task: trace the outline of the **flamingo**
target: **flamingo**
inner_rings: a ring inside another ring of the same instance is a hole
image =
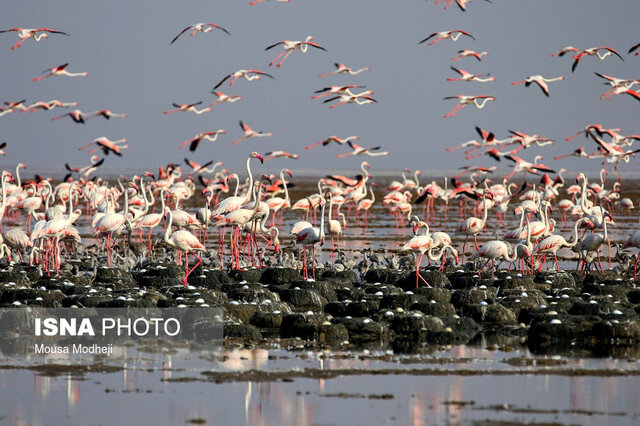
[[[66,68],[70,63],[66,63],[61,65],[47,69],[42,73],[48,73],[42,76],[34,78],[33,81],[36,82],[49,77],[54,76],[59,76],[63,75],[71,77],[85,76],[84,77],[88,76],[88,72],[72,73],[66,70]]]
[[[182,149],[188,145],[191,152],[195,152],[198,147],[200,142],[204,139],[211,141],[216,141],[220,134],[226,134],[226,130],[220,129],[216,131],[208,131],[199,133],[192,138],[184,141],[179,144],[179,149]]]
[[[264,161],[277,158],[285,158],[298,159],[299,155],[298,154],[294,154],[280,150],[276,150],[278,151],[273,151],[265,153],[264,156]]]
[[[305,228],[299,231],[296,236],[296,242],[305,246],[304,250],[303,271],[305,279],[309,280],[306,259],[306,252],[309,245],[312,247],[312,268],[313,278],[315,281],[315,244],[320,243],[321,247],[325,242],[324,219],[325,207],[326,203],[323,196],[321,200],[321,219],[319,228],[311,226]]]
[[[257,137],[269,137],[273,136],[273,133],[258,132],[254,130],[249,126],[241,120],[239,122],[240,126],[244,132],[244,136],[232,142],[232,145],[236,145],[241,142],[250,138]]]
[[[3,238],[4,243],[6,243],[8,247],[18,252],[22,260],[22,251],[27,248],[33,247],[33,242],[26,233],[26,232],[21,229],[15,228],[5,232]]]
[[[560,269],[558,262],[556,253],[559,249],[564,247],[571,248],[575,246],[578,242],[577,228],[583,223],[590,227],[594,227],[589,218],[583,217],[576,221],[574,225],[574,238],[572,243],[568,243],[562,236],[554,234],[549,236],[538,242],[534,248],[532,255],[539,253],[544,255],[543,260],[538,270],[539,272],[546,262],[546,254],[552,253],[555,261],[558,273]]]
[[[634,231],[629,237],[627,241],[625,242],[624,246],[625,248],[630,247],[640,248],[640,231]],[[636,278],[636,270],[638,262],[640,258],[640,253],[637,257],[636,255],[636,260],[634,263],[634,281]]]
[[[365,67],[355,70],[349,67],[344,64],[338,63],[334,63],[336,70],[327,73],[319,74],[320,79],[321,78],[334,75],[343,74],[356,75],[362,72],[370,70],[370,67]]]
[[[600,233],[592,233],[587,236],[581,241],[579,249],[581,253],[584,252],[585,254],[583,261],[583,270],[587,268],[586,254],[590,252],[597,252],[598,265],[602,271],[602,267],[600,263],[600,248],[605,241],[609,244],[610,243],[607,231],[607,220],[603,220],[602,227],[603,225],[604,235]],[[611,215],[607,212],[606,214],[611,220]]]
[[[192,30],[190,36],[194,36],[198,32],[206,33],[211,31],[215,28],[221,30],[227,34],[231,35],[226,29],[216,24],[212,23],[199,23],[192,25],[188,26],[182,30],[179,34],[174,37],[170,43],[172,44],[182,35],[187,31]]]
[[[0,155],[4,156],[6,155],[6,151],[5,153],[4,148],[6,148],[7,144],[6,142],[2,142],[1,144],[0,142]]]
[[[465,252],[466,244],[468,240],[469,236],[473,236],[476,249],[477,251],[479,248],[477,241],[477,236],[484,228],[486,223],[488,211],[487,202],[487,196],[492,199],[491,195],[485,191],[483,191],[482,203],[483,205],[483,218],[481,219],[474,217],[467,218],[458,228],[457,231],[460,233],[465,234],[465,240],[463,244],[462,255],[464,256]]]
[[[492,240],[483,244],[481,248],[473,254],[473,258],[481,257],[487,260],[479,270],[483,269],[490,260],[492,264],[492,272],[491,277],[494,278],[495,264],[495,260],[500,259],[510,262],[515,262],[517,259],[517,254],[515,249],[510,256],[509,253],[509,248],[505,242],[498,240]]]
[[[536,156],[533,164],[519,157],[514,155],[505,155],[504,157],[509,160],[513,161],[515,163],[513,172],[508,175],[506,179],[509,179],[519,172],[523,172],[526,176],[527,173],[536,174],[540,171],[550,173],[555,173],[555,171],[546,166],[542,164],[537,164],[537,159],[542,158],[542,156]]]
[[[469,81],[484,82],[495,81],[495,77],[482,78],[483,76],[487,76],[490,74],[471,74],[465,70],[461,69],[451,66],[450,68],[461,76],[457,78],[447,78],[446,81]]]
[[[523,80],[512,82],[511,85],[518,85],[524,83],[526,87],[529,87],[532,83],[536,83],[541,89],[545,95],[545,96],[549,97],[549,88],[547,83],[557,81],[564,80],[563,76],[552,78],[546,78],[540,75],[532,75]]]
[[[226,81],[230,79],[229,86],[233,86],[236,80],[240,78],[244,78],[248,81],[256,80],[260,80],[262,76],[266,76],[275,79],[272,75],[266,73],[259,70],[255,70],[251,69],[250,70],[242,69],[235,72],[231,73],[226,76],[218,83],[213,87],[213,92],[219,87]]]
[[[125,113],[115,113],[108,109],[104,109],[102,110],[98,110],[94,112],[88,117],[86,119],[87,121],[96,117],[101,116],[106,119],[108,120],[112,118],[112,117],[117,118],[126,118],[127,114]]]
[[[113,141],[105,137],[100,137],[95,139],[90,143],[82,147],[78,148],[79,151],[87,148],[92,145],[96,145],[96,148],[88,151],[89,155],[101,149],[106,156],[112,151],[115,155],[122,156],[121,149],[125,149],[128,148],[128,145],[121,145],[122,143],[126,143],[128,139],[124,138]]]
[[[28,111],[32,113],[40,109],[47,110],[51,110],[57,107],[65,108],[70,107],[76,106],[79,104],[76,102],[64,102],[57,100],[52,100],[50,101],[38,101],[32,104],[27,107],[20,108],[22,112]],[[21,104],[18,104],[19,105],[12,108],[19,108]]]
[[[283,45],[283,51],[277,55],[275,59],[268,64],[271,66],[276,62],[276,67],[280,67],[287,57],[296,50],[300,50],[302,53],[306,53],[309,46],[322,50],[326,51],[326,49],[318,44],[312,41],[313,37],[310,35],[303,41],[297,41],[285,40],[278,42],[266,47],[265,50],[269,50],[279,45]]]
[[[373,189],[373,183],[369,187],[371,198],[369,199],[364,198],[359,201],[356,206],[356,212],[363,211],[365,228],[366,230],[368,227],[368,217],[369,213],[373,218],[373,214],[370,211],[370,209],[375,202],[375,195]]]
[[[580,49],[576,48],[572,46],[566,46],[559,51],[550,55],[553,57],[557,56],[561,57],[568,53],[573,52],[580,52]]]
[[[389,155],[389,151],[377,152],[371,152],[379,150],[382,146],[370,147],[366,148],[358,145],[350,141],[348,141],[349,146],[351,147],[353,151],[343,154],[339,154],[335,156],[338,158],[343,158],[349,156],[367,155],[368,156],[384,156]]]
[[[95,171],[104,163],[104,158],[100,159],[97,155],[93,155],[90,159],[91,164],[87,166],[83,167],[72,167],[67,163],[65,163],[65,169],[71,173],[79,173],[85,181],[88,180],[89,175]]]
[[[148,249],[150,253],[152,251],[151,240],[151,235],[154,228],[158,226],[164,217],[163,213],[149,213],[139,218],[134,227],[139,229],[148,228]],[[161,206],[161,211],[164,212],[165,210],[165,202],[164,195],[167,189],[162,187],[160,194]]]
[[[429,226],[425,222],[417,220],[416,215],[412,219],[412,223],[415,223],[413,230],[414,236],[406,243],[402,246],[401,251],[411,251],[414,253],[416,266],[416,289],[419,285],[419,280],[422,280],[429,288],[430,286],[426,280],[419,274],[420,265],[425,252],[427,252],[431,247],[432,243],[432,239],[429,234]],[[425,233],[419,236],[418,232],[420,227],[425,227]],[[419,259],[418,257],[418,253],[420,253]]]
[[[571,57],[575,60],[572,66],[572,72],[574,72],[578,64],[583,57],[588,56],[597,56],[600,60],[604,60],[607,56],[614,55],[618,56],[624,63],[624,60],[620,54],[614,49],[610,47],[604,46],[595,47],[580,51],[581,52]],[[600,54],[601,49],[606,51],[602,54]]]
[[[353,104],[362,105],[374,103],[377,103],[377,100],[368,95],[374,93],[370,89],[356,94],[350,93],[343,94],[324,100],[323,103],[328,103],[339,99],[338,102],[330,106],[330,110],[334,108],[341,105],[350,103]]]
[[[85,117],[84,113],[80,110],[76,109],[72,111],[56,117],[52,118],[52,122],[63,118],[68,116],[76,123],[86,124],[85,123]]]
[[[197,109],[196,106],[201,105],[203,101],[193,103],[189,104],[183,104],[171,103],[176,109],[164,111],[163,114],[171,114],[177,112],[192,112],[198,115],[208,112],[212,110],[210,107],[204,108],[200,110]]]
[[[0,33],[13,32],[17,32],[19,39],[17,43],[10,47],[10,51],[20,47],[25,41],[31,38],[36,42],[38,42],[44,38],[48,38],[48,33],[66,35],[70,35],[61,31],[48,28],[27,29],[25,28],[12,28],[5,30],[0,30]]]
[[[455,0],[458,7],[464,12],[466,11],[467,4],[471,2],[473,0]],[[442,3],[447,3],[444,8],[445,11],[448,7],[450,7],[454,0],[437,0],[433,3],[437,5],[438,5]],[[490,3],[492,3],[492,1],[490,0],[484,0]]]
[[[328,231],[331,236],[332,248],[332,256],[335,251],[340,249],[340,237],[343,233],[342,228],[346,223],[345,217],[343,213],[337,213],[342,220],[342,226],[339,220],[332,219],[332,213],[334,201],[333,200],[333,196],[330,196],[329,214],[328,221]],[[334,244],[334,236],[337,242]]]
[[[468,105],[475,105],[478,109],[482,109],[488,101],[494,101],[497,99],[493,96],[485,95],[477,95],[473,96],[463,95],[447,96],[443,99],[458,99],[459,103],[447,114],[443,117],[448,118],[454,116],[459,110]]]
[[[216,92],[215,90],[210,92],[214,94],[219,98],[215,102],[211,103],[210,106],[214,106],[218,104],[227,102],[228,103],[234,103],[243,99],[242,98],[241,96],[233,95],[227,95],[221,92],[217,91]]]
[[[206,249],[194,235],[188,231],[184,230],[180,230],[172,232],[171,226],[172,228],[173,213],[169,207],[165,207],[164,211],[168,218],[166,230],[164,236],[164,241],[169,245],[184,253],[185,254],[186,262],[185,276],[182,280],[182,285],[186,288],[189,275],[202,263],[202,259],[197,254],[198,251],[206,252]],[[198,261],[190,271],[188,265],[188,254],[193,254]]]
[[[605,99],[609,100],[615,93],[617,89],[629,89],[635,85],[640,84],[640,80],[627,80],[598,73],[599,72],[594,72],[595,75],[608,81],[604,84],[607,84],[613,87],[601,95],[600,99]]]
[[[458,51],[459,56],[451,58],[452,59],[450,60],[457,61],[463,58],[469,57],[473,57],[480,61],[482,60],[482,57],[488,55],[488,51],[484,51],[479,53],[473,50],[465,49]]]
[[[432,45],[443,39],[450,39],[454,42],[458,40],[461,35],[464,35],[471,38],[471,39],[476,40],[473,36],[467,32],[462,30],[453,30],[449,31],[445,31],[437,32],[433,33],[424,39],[417,44],[421,44],[429,40],[434,37],[437,37],[428,44]]]
[[[325,146],[333,142],[334,142],[340,145],[347,143],[349,141],[354,140],[358,140],[359,136],[356,135],[347,137],[347,138],[342,139],[334,135],[323,140],[307,146],[306,145],[305,150],[308,150],[315,147],[320,145]]]
[[[282,169],[280,173],[280,179],[284,188],[285,198],[277,197],[272,197],[266,201],[269,208],[272,213],[272,226],[276,225],[275,224],[276,214],[284,207],[290,207],[290,200],[286,181],[284,175],[287,174],[291,177],[293,173],[288,169]]]
[[[317,94],[313,96],[312,95],[312,99],[316,99],[332,95],[353,95],[350,89],[361,88],[365,87],[361,85],[345,85],[343,86],[332,86],[326,87],[313,92]]]

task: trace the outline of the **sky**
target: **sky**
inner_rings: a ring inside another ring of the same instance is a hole
[[[63,172],[64,162],[76,166],[89,165],[89,154],[76,149],[101,136],[130,141],[122,157],[107,156],[104,170],[150,170],[188,157],[198,162],[223,161],[229,169],[241,169],[249,153],[283,150],[301,155],[298,160],[273,159],[264,166],[274,169],[356,169],[362,160],[369,160],[374,170],[419,169],[425,171],[453,169],[469,164],[489,166],[496,164],[508,172],[511,166],[484,157],[467,162],[461,152],[446,153],[445,148],[476,138],[475,125],[494,132],[497,138],[507,137],[510,129],[555,139],[555,145],[527,149],[519,154],[528,161],[540,153],[549,167],[598,171],[600,161],[571,158],[555,162],[552,157],[585,145],[589,153],[595,150],[595,143],[581,137],[565,143],[564,138],[594,122],[627,134],[640,133],[640,103],[629,96],[618,96],[608,101],[598,99],[607,88],[594,72],[625,78],[640,78],[640,56],[627,55],[627,50],[640,41],[636,25],[640,4],[635,0],[600,1],[568,0],[473,0],[464,13],[454,5],[446,10],[432,1],[416,0],[294,0],[290,3],[267,1],[251,6],[248,0],[182,1],[153,0],[86,2],[60,0],[47,2],[4,2],[0,16],[0,29],[48,27],[69,33],[70,37],[55,34],[37,43],[28,39],[20,49],[8,50],[18,39],[16,33],[0,33],[0,102],[26,99],[28,104],[41,100],[75,101],[84,113],[107,108],[128,118],[97,119],[78,125],[69,119],[50,120],[71,109],[8,114],[0,118],[0,141],[8,142],[0,166],[7,168],[24,161],[28,172]],[[229,73],[240,69],[260,69],[276,78],[220,86],[223,93],[243,96],[242,102],[216,105],[211,112],[200,115],[190,113],[162,114],[172,103],[215,102],[212,87]],[[362,84],[379,103],[367,105],[344,105],[333,109],[311,97],[317,89],[342,84]],[[343,137],[358,135],[361,146],[380,146],[391,153],[388,157],[335,157],[349,147],[333,145],[305,151],[303,147],[332,135]],[[587,56],[571,74],[572,59],[549,56],[568,44],[584,49],[596,46],[611,46],[625,58],[609,57],[603,61]],[[293,52],[279,69],[267,66],[282,48],[264,49],[280,40],[303,40],[309,35],[328,51]],[[452,118],[443,118],[456,104],[443,97],[462,94],[497,96],[481,110],[468,106]],[[179,143],[202,131],[226,129],[216,142],[203,141],[195,154],[178,148]],[[495,83],[447,82],[446,77],[456,77],[450,66],[495,76]],[[535,74],[566,79],[552,84],[549,99],[537,87],[509,84]],[[170,41],[185,27],[199,22],[213,22],[229,30],[231,36],[217,30],[191,37],[186,33],[170,46]],[[417,43],[433,32],[457,29],[469,31],[476,39],[444,40],[432,45]],[[70,72],[89,72],[89,77],[52,77],[34,83],[43,70],[68,62]],[[274,137],[250,139],[232,147],[230,142],[242,136],[239,119],[259,131],[274,132]],[[334,69],[333,62],[372,69],[355,76],[317,77]],[[490,52],[481,62],[468,58],[455,62],[450,59],[462,48]],[[639,159],[633,159],[618,170],[635,171]]]

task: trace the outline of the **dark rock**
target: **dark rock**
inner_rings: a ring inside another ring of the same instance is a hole
[[[478,304],[476,305],[469,305],[463,308],[463,315],[471,318],[478,323],[486,325],[502,325],[517,324],[517,319],[515,313],[509,309],[499,304],[482,305]]]
[[[400,288],[390,284],[376,283],[363,283],[360,288],[366,293],[372,295],[376,295],[376,294],[384,296],[391,295],[400,295],[405,294],[404,290]]]
[[[471,272],[456,272],[449,275],[448,278],[451,284],[454,289],[467,289],[475,286],[478,281],[477,273]]]
[[[318,341],[326,344],[330,346],[338,346],[342,343],[348,341],[349,335],[347,328],[342,324],[321,324],[319,330]]]
[[[357,274],[352,270],[348,270],[338,271],[334,269],[327,268],[319,274],[319,279],[324,280],[330,281],[342,285],[352,285],[359,281]]]
[[[347,329],[349,333],[349,340],[353,342],[374,341],[387,340],[390,332],[386,323],[374,321],[368,318],[339,318],[333,320],[333,323],[343,324]]]
[[[265,288],[260,284],[254,283],[249,284],[231,284],[226,294],[229,300],[234,300],[249,303],[261,303],[267,301],[275,302],[280,301],[279,295]]]
[[[628,291],[626,296],[629,302],[635,304],[640,304],[640,289],[633,289]]]
[[[427,297],[427,301],[436,300],[434,301],[441,303],[450,303],[452,291],[448,289],[431,287],[432,288],[425,287],[421,287],[415,291],[416,294]]]
[[[451,303],[457,308],[467,305],[476,305],[482,301],[485,301],[489,303],[493,303],[497,289],[491,288],[483,289],[479,288],[457,290],[451,293]]]
[[[261,275],[260,282],[267,284],[279,285],[302,281],[303,279],[299,272],[297,270],[290,268],[266,268]]]
[[[410,274],[407,272],[390,270],[388,269],[370,269],[364,276],[364,280],[370,283],[374,283],[378,282],[386,284],[395,284]],[[415,287],[415,274],[414,276],[414,289]]]
[[[392,309],[401,308],[407,310],[415,303],[420,302],[427,303],[426,297],[422,295],[410,294],[399,294],[397,295],[388,295],[384,296],[380,299],[379,308],[382,309]]]
[[[185,274],[184,269],[173,263],[166,263],[149,266],[144,271],[140,271],[136,276],[139,287],[153,287],[158,288],[176,286],[182,285],[182,279]]]
[[[307,289],[289,289],[281,292],[280,295],[281,299],[291,305],[297,311],[306,311],[321,312],[327,300],[320,296],[316,291]]]
[[[292,284],[291,287],[294,288],[296,287],[302,289],[313,290],[329,302],[337,300],[335,289],[340,288],[341,284],[336,284],[332,282],[321,280],[317,281],[303,281]]]
[[[444,323],[439,318],[428,316],[415,312],[408,312],[403,315],[396,315],[389,325],[389,329],[394,332],[401,335],[410,336],[417,338],[421,336],[425,336],[428,331],[440,332],[444,331]]]
[[[250,304],[230,303],[224,306],[225,312],[225,317],[229,316],[230,317],[245,324],[249,323],[250,318],[251,318],[258,308],[256,304]]]
[[[231,283],[232,281],[226,273],[226,272],[219,270],[214,270],[211,269],[207,270],[202,270],[198,275],[192,274],[189,278],[189,284],[190,284],[198,288],[214,289],[219,290],[221,289],[223,285]]]
[[[324,315],[309,315],[301,313],[292,313],[284,316],[281,323],[280,330],[280,337],[285,338],[294,338],[296,337],[307,340],[318,340],[320,327],[324,323],[325,319]]]
[[[426,315],[433,316],[439,318],[444,318],[452,316],[456,313],[455,309],[453,305],[449,303],[440,303],[433,301],[428,302],[417,302],[410,306],[410,309],[414,311],[419,311]]]
[[[602,312],[598,303],[593,303],[580,301],[576,301],[567,312],[571,315],[598,315]]]
[[[629,344],[636,343],[640,338],[640,324],[636,321],[603,321],[598,323],[594,324],[592,331],[593,336],[600,341],[603,341],[607,343],[615,343],[620,344],[624,343]]]
[[[272,312],[263,312],[259,310],[256,310],[250,319],[249,323],[261,329],[267,329],[280,328],[284,314],[281,312],[276,313]]]
[[[228,275],[232,282],[240,282],[245,281],[248,283],[255,283],[260,282],[261,277],[263,273],[263,270],[256,268],[251,268],[244,270],[233,270],[228,273]]]
[[[335,317],[343,317],[347,315],[347,303],[340,301],[332,302],[327,303],[324,307],[324,312]]]
[[[94,285],[108,285],[118,289],[123,288],[129,288],[136,287],[136,284],[131,273],[127,271],[117,268],[112,268],[100,267],[97,268],[94,280]]]
[[[439,271],[420,271],[420,276],[425,279],[429,286],[436,288],[450,287],[451,283],[445,274]],[[406,291],[410,290],[415,292],[416,288],[415,282],[416,278],[415,270],[404,278],[399,280],[396,285]],[[429,287],[420,279],[418,288],[425,287]]]
[[[262,338],[260,331],[255,326],[248,324],[243,324],[225,323],[224,326],[223,333],[225,338],[234,338],[249,339],[258,340]]]
[[[355,317],[368,317],[374,315],[380,308],[380,303],[376,300],[365,300],[361,301],[352,302],[347,304],[346,313],[347,315]]]

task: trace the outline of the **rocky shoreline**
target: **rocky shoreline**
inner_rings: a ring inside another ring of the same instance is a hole
[[[327,349],[392,349],[398,353],[417,353],[426,345],[459,345],[474,342],[478,335],[506,336],[530,349],[533,354],[559,354],[577,350],[586,351],[587,356],[609,356],[635,358],[640,357],[640,289],[636,288],[637,281],[621,279],[612,272],[584,274],[576,272],[546,272],[528,276],[500,270],[494,279],[459,269],[425,270],[420,273],[432,287],[415,288],[415,273],[372,268],[361,278],[355,271],[324,268],[317,270],[317,281],[304,281],[297,270],[286,268],[267,268],[228,272],[200,267],[189,278],[189,287],[181,286],[184,270],[173,263],[155,263],[131,270],[101,267],[90,269],[72,260],[60,277],[42,276],[25,265],[12,264],[0,272],[0,308],[26,306],[131,308],[156,307],[223,307],[225,313],[224,338],[245,345],[255,345],[266,339],[301,339]]]

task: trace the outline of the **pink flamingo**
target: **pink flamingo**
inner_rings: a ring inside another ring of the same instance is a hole
[[[191,232],[184,230],[180,230],[173,232],[171,231],[173,216],[172,212],[169,207],[165,207],[165,213],[168,217],[167,225],[163,240],[169,245],[184,253],[185,254],[186,262],[185,276],[182,281],[183,286],[186,287],[189,275],[202,263],[202,259],[197,254],[198,251],[206,251],[205,247]],[[188,254],[193,254],[198,261],[194,267],[189,271],[188,258]]]
[[[333,142],[334,142],[340,145],[347,143],[349,141],[354,140],[358,140],[360,136],[350,136],[346,138],[342,139],[334,135],[327,138],[323,140],[307,146],[306,145],[305,150],[308,150],[315,147],[320,145],[325,146]]]
[[[241,120],[239,121],[240,126],[244,132],[244,136],[232,142],[232,145],[236,145],[241,142],[254,137],[269,137],[273,136],[273,133],[259,132],[255,131]]]
[[[443,99],[458,99],[459,104],[457,105],[447,114],[443,117],[448,118],[454,116],[459,110],[468,105],[475,105],[478,109],[482,109],[488,101],[494,101],[497,99],[493,96],[485,95],[476,95],[474,96],[464,95],[447,96]]]
[[[220,129],[216,131],[210,131],[202,132],[196,135],[192,138],[184,141],[179,144],[179,149],[182,149],[188,145],[191,152],[195,152],[198,147],[200,142],[205,139],[211,141],[216,141],[220,134],[226,134],[226,130]]]
[[[324,219],[325,207],[326,203],[323,197],[321,203],[321,219],[319,228],[311,226],[305,228],[298,232],[296,238],[296,243],[305,245],[304,246],[303,271],[305,279],[309,279],[307,267],[306,252],[309,245],[312,247],[312,268],[313,278],[315,281],[315,246],[318,242],[322,246],[325,242]]]
[[[231,73],[226,76],[218,83],[213,87],[213,91],[220,87],[226,80],[231,79],[229,86],[233,86],[236,80],[240,78],[244,78],[248,81],[256,80],[260,80],[262,76],[266,76],[274,79],[274,77],[266,73],[259,70],[250,70],[242,69],[235,72]]]
[[[450,68],[461,76],[457,78],[447,78],[446,81],[467,81],[484,82],[495,81],[495,77],[482,78],[483,76],[487,76],[490,74],[471,74],[465,70],[456,68],[452,66]]]
[[[47,33],[67,35],[70,35],[64,32],[48,28],[27,29],[23,28],[13,28],[5,30],[0,30],[0,33],[11,32],[17,32],[19,39],[17,43],[10,47],[10,51],[20,47],[25,41],[31,38],[36,42],[38,42],[42,39],[49,38]]]
[[[241,96],[231,95],[227,95],[221,92],[217,91],[212,91],[211,93],[215,94],[218,98],[215,102],[211,103],[210,106],[214,106],[218,104],[227,102],[228,103],[234,103],[243,99],[242,98]]]
[[[326,51],[326,49],[318,44],[314,42],[312,42],[313,38],[312,36],[308,36],[304,41],[298,41],[284,40],[271,45],[265,48],[266,51],[279,45],[283,45],[283,51],[279,53],[275,59],[269,63],[269,67],[276,63],[276,67],[278,67],[278,69],[290,54],[297,50],[301,51],[302,53],[306,53],[309,46],[322,50]]]
[[[467,32],[462,30],[453,30],[449,31],[445,31],[437,32],[433,33],[424,39],[417,44],[421,44],[429,40],[434,37],[437,37],[428,44],[432,45],[443,39],[450,39],[454,42],[458,40],[461,35],[464,35],[471,38],[471,39],[476,40],[473,36]]]
[[[183,104],[171,103],[176,109],[164,111],[163,114],[170,114],[183,111],[186,112],[192,112],[198,115],[213,110],[209,107],[199,110],[195,107],[203,103],[203,101],[193,103],[189,104]]]
[[[546,261],[547,254],[553,254],[558,273],[560,269],[556,253],[559,249],[564,247],[571,248],[575,246],[578,242],[577,228],[584,222],[590,227],[593,227],[593,224],[589,218],[583,217],[576,221],[574,225],[574,237],[572,243],[568,243],[565,238],[559,235],[551,235],[538,242],[534,248],[532,255],[539,253],[544,256],[538,271],[542,270]]]
[[[54,76],[59,76],[63,75],[71,77],[88,76],[88,72],[72,73],[67,71],[66,68],[70,63],[66,63],[64,64],[50,68],[42,72],[48,73],[42,76],[34,78],[33,81],[36,82],[49,77]]]
[[[517,255],[516,250],[513,251],[511,256],[509,256],[507,243],[499,240],[492,240],[483,244],[481,248],[473,254],[473,258],[481,257],[487,260],[479,270],[479,271],[483,269],[490,260],[492,264],[492,272],[491,277],[494,278],[495,264],[495,259],[502,259],[509,262],[515,262],[517,259]]]
[[[370,70],[370,67],[366,67],[355,70],[349,67],[344,64],[338,63],[334,63],[336,70],[326,73],[320,74],[319,77],[321,78],[334,75],[343,74],[356,75],[362,72]]]
[[[451,60],[456,61],[468,57],[473,57],[480,61],[482,60],[482,57],[488,55],[488,51],[484,51],[479,53],[473,50],[465,49],[458,51],[459,56],[451,58]]]
[[[595,47],[580,51],[581,52],[571,57],[575,60],[572,66],[572,72],[574,72],[578,64],[583,57],[588,56],[597,56],[600,60],[604,60],[607,56],[614,55],[618,56],[624,63],[624,60],[618,52],[614,49],[610,47],[604,46]],[[606,51],[602,54],[600,54],[601,49],[602,50]]]
[[[211,31],[215,28],[219,29],[226,33],[226,34],[231,35],[226,29],[216,24],[212,23],[198,23],[193,25],[188,26],[182,30],[179,34],[174,37],[170,43],[172,44],[182,35],[187,31],[192,30],[190,36],[194,36],[198,32],[206,33]]]
[[[526,79],[510,83],[513,85],[518,85],[524,83],[526,87],[529,87],[532,83],[536,83],[541,89],[545,95],[545,96],[549,97],[549,88],[547,83],[557,81],[564,80],[563,76],[552,78],[546,78],[540,75],[534,75],[526,78]]]
[[[421,262],[425,252],[430,249],[433,241],[429,233],[429,226],[425,222],[412,220],[415,224],[413,229],[414,235],[409,241],[402,246],[401,251],[411,251],[415,254],[416,272],[416,289],[419,285],[419,280],[423,281],[427,287],[430,287],[429,283],[420,275],[419,271]],[[417,234],[420,227],[425,227],[425,232],[421,235]],[[418,253],[420,253],[419,259],[418,257]]]

